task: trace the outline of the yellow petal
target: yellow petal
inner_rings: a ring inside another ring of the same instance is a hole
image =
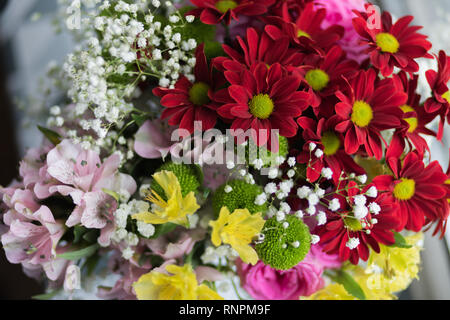
[[[245,220],[245,225],[254,229],[256,233],[260,233],[263,227],[264,227],[265,221],[262,217],[262,213],[256,213],[246,218],[248,219]]]
[[[167,200],[166,202],[152,189],[153,195],[146,199],[157,205],[158,208],[152,212],[140,213],[133,215],[133,219],[153,224],[163,224],[169,222],[184,226],[188,226],[188,221],[186,216],[194,214],[200,207],[196,200],[194,192],[190,192],[186,197],[182,198],[181,188],[178,180],[174,173],[169,171],[162,171],[153,175],[154,179],[164,190]]]
[[[203,284],[198,287],[197,292],[198,296],[198,300],[224,300],[224,298],[222,297],[217,293],[213,290],[211,289],[207,286]]]
[[[153,224],[163,224],[167,222],[167,219],[154,214],[149,212],[142,212],[144,213],[140,213],[132,215],[132,218],[138,220],[138,221],[142,221],[146,223]]]
[[[182,190],[181,189],[179,182],[176,176],[173,172],[164,170],[154,174],[153,177],[158,184],[159,184],[166,194],[170,194],[177,190],[178,189]]]
[[[217,220],[208,222],[210,223],[208,224],[213,228],[211,238],[212,243],[217,247],[220,246],[222,242],[221,235],[222,230],[225,225],[226,224],[229,217],[230,213],[227,207],[222,207]]]
[[[155,300],[158,298],[159,294],[159,288],[153,284],[153,274],[151,273],[147,273],[140,277],[138,281],[133,284],[133,287],[136,293],[137,298],[140,300]]]
[[[236,250],[242,260],[246,263],[248,263],[254,265],[258,262],[258,256],[256,251],[248,244],[247,243],[231,242],[230,244],[234,250]]]
[[[182,205],[183,203],[183,209],[186,213],[187,215],[191,215],[195,213],[200,207],[197,202],[194,192],[190,192],[183,200]]]

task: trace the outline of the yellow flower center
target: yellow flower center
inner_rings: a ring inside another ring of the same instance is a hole
[[[450,179],[447,179],[444,183],[448,185],[450,184]],[[447,198],[448,203],[450,203],[450,198]]]
[[[208,104],[210,101],[208,94],[210,87],[208,84],[202,82],[198,82],[193,85],[189,91],[189,100],[194,104],[200,106]]]
[[[320,69],[314,69],[307,72],[305,78],[309,85],[316,91],[320,91],[327,87],[328,84],[330,79],[327,73]]]
[[[415,192],[415,181],[411,179],[404,178],[403,177],[399,183],[395,185],[394,190],[394,197],[400,200],[408,200],[412,198],[414,196]]]
[[[381,49],[381,51],[385,52],[394,53],[398,52],[399,47],[400,45],[398,41],[392,34],[388,33],[379,33],[376,37],[376,43]]]
[[[249,105],[250,113],[256,117],[257,118],[261,119],[265,119],[269,118],[272,113],[274,108],[274,104],[272,100],[268,94],[261,94],[254,96],[251,100],[248,105]]]
[[[448,91],[441,96],[444,98],[449,104],[450,102],[450,91]]]
[[[235,9],[238,5],[235,1],[229,0],[219,0],[215,5],[218,11],[219,10],[221,13],[225,13],[229,10]]]
[[[352,111],[351,119],[353,123],[362,128],[368,126],[371,121],[373,118],[373,112],[371,106],[367,103],[363,101],[356,101],[353,106]]]
[[[418,121],[417,117],[412,117],[404,119],[409,125],[409,127],[408,132],[411,133],[415,131],[418,125]],[[404,113],[413,112],[414,110],[413,108],[407,105],[405,105],[400,107]]]
[[[341,142],[339,138],[335,133],[331,131],[326,131],[322,136],[321,141],[324,147],[324,151],[325,155],[330,156],[336,154],[336,153],[339,149],[341,145]]]
[[[343,219],[344,221],[345,226],[352,231],[359,231],[363,229],[361,224],[359,220],[355,218],[350,216]]]
[[[308,33],[304,31],[299,29],[297,32],[297,36],[298,38],[303,37],[311,38],[311,37]]]

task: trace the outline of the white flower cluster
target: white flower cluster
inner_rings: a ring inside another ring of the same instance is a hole
[[[318,206],[321,202],[326,196],[325,190],[320,187],[320,183],[316,183],[313,188],[305,185],[297,189],[297,195],[300,199],[304,199],[308,201],[308,207],[305,211],[305,213],[311,216],[316,215],[317,220],[319,225],[325,224],[327,220],[326,214],[323,210],[318,210]],[[324,203],[322,201],[322,206]]]
[[[341,213],[337,211],[342,207],[339,198],[334,198],[328,202],[328,209],[331,211],[341,215],[344,221],[349,221],[345,223],[346,228],[352,229],[352,222],[346,219],[353,219],[356,226],[360,226],[361,230],[367,234],[370,234],[373,226],[378,223],[377,219],[372,217],[380,213],[381,209],[380,205],[374,201],[369,202],[368,198],[376,198],[378,195],[378,191],[375,186],[372,186],[363,193],[358,194],[352,197],[346,197],[346,201],[352,212],[347,212]],[[349,176],[362,184],[355,186],[361,193],[365,187],[363,186],[367,181],[367,176],[363,175],[359,176],[353,174]],[[358,247],[360,242],[358,238],[350,238],[346,244],[347,247],[352,250]]]
[[[149,77],[158,78],[160,85],[165,87],[174,86],[181,73],[192,79],[192,71],[196,62],[192,52],[197,46],[195,39],[183,39],[180,33],[173,31],[189,22],[174,7],[171,1],[163,2],[169,17],[169,23],[165,26],[154,17],[162,4],[157,1],[141,0],[131,4],[121,0],[81,0],[80,8],[82,15],[79,33],[84,39],[83,45],[68,56],[63,69],[72,86],[68,92],[75,105],[75,117],[81,119],[79,126],[86,132],[78,138],[84,141],[87,148],[98,146],[105,147],[108,132],[113,126],[120,130],[124,125],[123,120],[134,108],[131,99],[139,95],[138,85]],[[62,117],[53,117],[59,127],[63,124]],[[76,0],[66,4],[73,7]],[[90,132],[96,133],[93,138]]]
[[[132,232],[127,231],[127,222],[129,216],[137,213],[149,211],[149,203],[147,202],[133,199],[130,202],[121,204],[114,214],[115,229],[111,237],[111,241],[116,244],[123,243],[127,246],[122,251],[123,259],[131,259],[134,254],[133,247],[137,246],[139,242],[139,236]],[[145,237],[150,237],[155,233],[155,228],[153,225],[142,222],[137,223],[138,232]]]
[[[221,262],[225,262],[224,259],[234,261],[239,255],[235,250],[228,245],[223,245],[218,247],[217,248],[212,246],[207,247],[205,251],[201,257],[202,262],[205,264],[221,265]]]
[[[346,244],[347,247],[352,250],[358,247],[360,243],[360,240],[357,238],[349,238]]]

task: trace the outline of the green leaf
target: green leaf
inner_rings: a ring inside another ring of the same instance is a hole
[[[218,42],[214,41],[206,41],[205,44],[205,54],[208,60],[209,59],[210,60],[217,57],[226,55],[222,47],[222,44]]]
[[[133,82],[133,78],[131,75],[127,74],[123,74],[121,75],[116,73],[107,77],[108,84],[109,83],[114,83],[120,85],[127,85],[132,82]],[[126,71],[132,71],[131,67],[126,69],[130,69]]]
[[[366,299],[364,291],[362,289],[359,284],[355,281],[351,275],[346,272],[342,270],[339,270],[336,275],[330,275],[333,281],[334,281],[344,286],[345,289],[348,293],[361,300],[365,300]]]
[[[140,127],[150,118],[146,115],[142,115],[132,114],[132,118],[139,127]]]
[[[412,246],[408,244],[406,240],[400,233],[396,232],[394,232],[395,243],[389,247],[407,248],[411,248]]]
[[[94,244],[92,245],[87,247],[76,251],[67,252],[62,254],[57,255],[58,258],[75,261],[85,257],[89,257],[95,253],[99,247],[99,245],[98,244]]]
[[[103,188],[102,190],[105,194],[109,195],[114,198],[118,203],[120,199],[120,198],[119,194],[117,192],[107,189]]]
[[[161,266],[164,262],[164,259],[161,257],[156,255],[152,255],[151,257],[150,255],[150,263],[153,267],[157,267]]]
[[[87,231],[88,229],[80,225],[76,225],[74,228],[73,232],[74,234],[74,238],[73,242],[74,244],[78,244],[81,240],[83,236]]]
[[[57,145],[61,142],[62,138],[59,134],[49,129],[39,126],[37,126],[38,128],[41,132],[52,144],[56,146]]]
[[[59,293],[59,291],[55,291],[51,292],[43,294],[32,296],[32,299],[37,300],[49,300],[51,299]]]
[[[157,238],[174,230],[177,226],[176,224],[170,223],[164,223],[166,224],[156,225],[155,228],[155,234],[148,239],[153,239]]]
[[[87,259],[83,266],[86,270],[88,276],[92,275],[94,271],[97,266],[100,259],[100,255],[99,254],[95,254],[93,255]]]
[[[211,195],[212,191],[212,190],[208,188],[201,189],[202,191],[202,196],[205,200],[206,199]]]
[[[96,228],[95,230],[91,230],[85,233],[82,238],[87,242],[90,243],[95,243],[97,240],[99,236],[99,232]]]
[[[196,173],[196,175],[199,181],[200,185],[202,185],[204,181],[204,176],[203,171],[201,167],[202,166],[200,166],[196,164],[194,164],[193,167]]]

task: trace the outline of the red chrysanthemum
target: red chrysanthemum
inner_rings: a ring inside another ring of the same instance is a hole
[[[161,105],[167,108],[162,113],[162,119],[169,119],[168,124],[174,126],[179,126],[179,128],[188,130],[190,133],[194,133],[194,121],[201,121],[202,125],[202,130],[208,130],[215,126],[217,119],[217,104],[211,99],[215,88],[223,83],[219,77],[213,79],[212,67],[209,67],[204,53],[204,45],[202,44],[197,48],[196,55],[196,65],[194,69],[195,82],[189,81],[185,76],[181,76],[175,85],[174,89],[160,87],[153,89],[153,94],[161,98]]]
[[[228,57],[218,57],[214,59],[214,66],[220,70],[228,70],[239,71],[257,63],[262,62],[270,66],[275,63],[280,63],[283,67],[292,66],[300,66],[305,56],[297,50],[289,47],[290,43],[288,37],[272,40],[265,31],[259,32],[252,28],[248,28],[246,32],[246,38],[242,40],[241,36],[237,36],[237,45],[233,48],[224,43],[223,48]]]
[[[450,93],[448,85],[447,85],[450,79],[450,57],[448,57],[444,51],[440,51],[438,59],[438,72],[429,69],[426,73],[427,80],[432,90],[433,96],[426,100],[425,105],[425,110],[431,114],[440,114],[441,119],[437,136],[438,141],[442,139],[445,120],[450,124]]]
[[[218,110],[219,115],[232,121],[231,129],[235,130],[240,129],[245,130],[252,129],[252,139],[260,146],[268,143],[269,149],[271,145],[271,129],[278,129],[281,136],[292,137],[296,135],[298,127],[294,119],[299,116],[309,105],[310,96],[307,92],[297,91],[300,84],[300,78],[289,74],[280,64],[276,63],[269,67],[264,63],[257,63],[250,68],[239,73],[226,70],[225,75],[232,85],[228,88],[220,91],[215,95],[215,100],[223,104]]]
[[[409,26],[413,19],[413,16],[406,16],[401,18],[393,25],[392,18],[389,12],[383,12],[380,19],[374,19],[374,16],[368,17],[367,13],[353,11],[359,16],[353,19],[353,24],[359,35],[363,38],[362,43],[369,46],[366,52],[371,53],[371,61],[374,66],[381,71],[382,75],[386,77],[392,74],[394,66],[408,72],[418,72],[419,66],[414,59],[422,57],[432,58],[428,53],[433,44],[426,40],[428,37],[417,32],[423,27],[417,26]],[[379,26],[374,22],[382,20]]]
[[[392,201],[398,204],[397,216],[399,217],[399,224],[396,231],[400,231],[405,228],[417,232],[427,223],[425,217],[429,223],[443,219],[443,213],[442,208],[446,207],[446,201],[447,191],[444,185],[447,178],[441,167],[437,161],[432,162],[427,166],[424,165],[423,160],[416,152],[411,152],[404,158],[402,166],[399,159],[399,164],[395,166],[390,166],[395,176],[387,175],[377,176],[373,181],[379,191],[386,191]]]
[[[400,126],[403,113],[399,107],[405,104],[407,100],[407,95],[403,91],[396,87],[395,82],[391,79],[385,79],[378,81],[376,73],[372,68],[367,71],[360,71],[358,75],[350,81],[346,94],[340,91],[335,94],[342,101],[335,106],[336,112],[343,120],[336,127],[336,131],[340,132],[345,134],[345,149],[348,154],[354,154],[359,151],[360,146],[364,146],[365,150],[370,157],[374,156],[377,160],[381,159],[383,155],[381,131],[388,129],[396,128]]]
[[[313,0],[277,0],[273,6],[271,7],[269,11],[269,15],[278,16],[282,16],[283,12],[287,12],[293,16],[294,17],[298,16],[305,7],[307,3],[313,2]]]
[[[344,139],[342,133],[335,131],[336,124],[341,120],[336,115],[328,119],[322,118],[317,122],[309,117],[300,117],[296,121],[303,130],[303,138],[305,141],[303,148],[297,158],[298,163],[310,164],[306,173],[309,181],[314,182],[320,178],[323,167],[329,167],[333,172],[333,181],[337,184],[342,171],[349,173],[364,174],[364,170],[354,162],[353,158],[346,153],[343,147],[343,143]],[[312,153],[308,147],[311,142],[317,144],[317,149]]]
[[[395,214],[396,206],[386,194],[381,194],[373,201],[369,198],[367,198],[366,215],[362,218],[357,218],[355,201],[355,197],[359,194],[364,195],[369,186],[361,192],[354,181],[350,181],[347,186],[348,191],[341,191],[337,197],[340,201],[341,209],[337,212],[328,211],[327,216],[327,222],[324,226],[319,226],[316,232],[320,237],[320,242],[324,251],[329,254],[338,254],[341,261],[349,260],[353,264],[357,264],[360,258],[366,262],[369,257],[369,245],[375,252],[380,253],[379,243],[386,245],[391,245],[395,243],[394,235],[392,230],[396,228],[398,224],[398,220]]]
[[[443,186],[447,192],[442,202],[442,207],[436,209],[440,209],[439,218],[434,221],[426,217],[425,221],[425,225],[429,225],[428,229],[431,228],[432,224],[436,223],[435,229],[433,233],[433,236],[440,232],[440,240],[445,236],[449,215],[450,217],[450,163],[446,172],[447,180],[445,181]]]
[[[356,74],[359,66],[356,61],[348,60],[345,59],[345,52],[337,45],[332,47],[324,57],[320,57],[319,55],[310,55],[306,58],[302,67],[298,68],[307,86],[311,89],[311,93],[314,97],[312,104],[316,117],[319,112],[319,107],[322,101],[322,97],[327,97],[335,94],[341,86],[343,82],[342,76],[348,79],[352,79]]]
[[[280,17],[268,17],[264,19],[270,25],[266,27],[266,31],[274,40],[288,36],[294,44],[313,52],[319,51],[322,54],[321,49],[326,51],[334,45],[341,39],[344,33],[344,28],[338,25],[334,25],[324,30],[321,26],[326,16],[326,8],[315,9],[313,2],[307,4],[298,17],[293,18],[289,12],[283,10],[283,15]]]
[[[229,25],[232,19],[237,20],[239,15],[252,16],[258,16],[266,13],[268,9],[276,0],[191,0],[191,3],[198,7],[185,15],[193,15],[200,18],[203,23],[214,25],[223,22]]]
[[[418,75],[414,75],[411,79],[408,79],[408,75],[402,71],[398,75],[394,75],[394,80],[398,82],[398,87],[403,89],[408,95],[408,99],[406,103],[400,107],[404,113],[403,116],[403,125],[395,131],[393,138],[386,153],[386,158],[395,162],[402,154],[406,146],[406,140],[409,144],[411,150],[414,145],[420,156],[423,156],[424,152],[429,149],[428,142],[420,135],[423,134],[432,136],[436,136],[435,132],[434,132],[425,127],[435,118],[435,115],[428,113],[420,103],[421,97],[416,92],[418,81]]]

